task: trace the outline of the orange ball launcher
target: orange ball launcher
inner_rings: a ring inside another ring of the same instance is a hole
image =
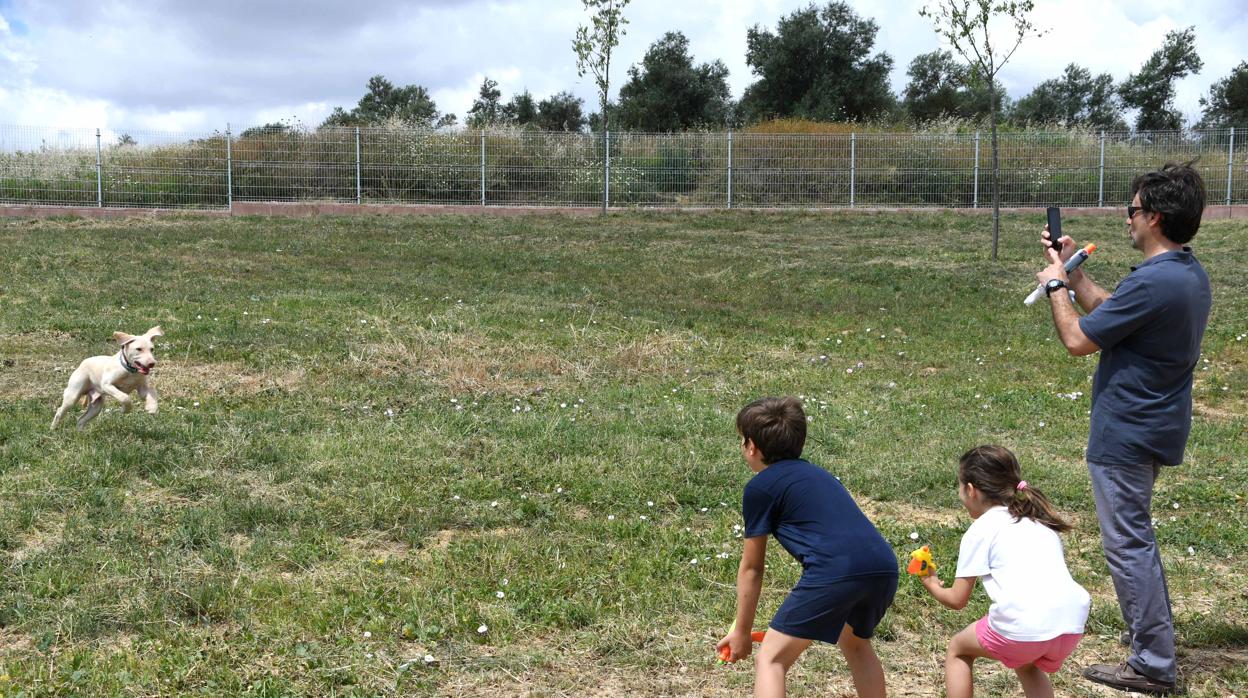
[[[719,650],[718,659],[719,664],[726,664],[731,662],[731,648],[727,644]],[[765,631],[753,631],[751,634],[751,642],[763,642],[765,635]],[[735,630],[736,622],[734,621],[728,632]]]

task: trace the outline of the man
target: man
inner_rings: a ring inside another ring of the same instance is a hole
[[[1131,654],[1122,665],[1091,665],[1084,670],[1085,678],[1120,689],[1155,694],[1174,693],[1177,680],[1173,624],[1169,597],[1150,512],[1154,483],[1163,466],[1181,464],[1190,429],[1192,379],[1211,305],[1209,279],[1187,244],[1198,231],[1205,202],[1205,187],[1199,174],[1189,164],[1169,165],[1137,177],[1132,184],[1133,200],[1126,210],[1131,245],[1144,256],[1110,295],[1079,269],[1067,276],[1063,264],[1077,249],[1073,240],[1062,236],[1060,252],[1049,247],[1047,229],[1042,238],[1050,265],[1036,275],[1050,297],[1054,322],[1061,341],[1073,356],[1102,352],[1092,386],[1091,425],[1086,455],[1104,550],[1129,635]],[[1081,318],[1070,301],[1068,287],[1086,314]]]

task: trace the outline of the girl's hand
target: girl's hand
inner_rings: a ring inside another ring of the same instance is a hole
[[[721,652],[724,647],[728,647],[730,651],[728,661],[730,663],[746,658],[752,653],[752,640],[748,631],[742,631],[734,630],[723,637],[716,646],[717,653]]]
[[[939,578],[934,574],[930,574],[920,578],[921,582],[929,592],[935,594],[935,590],[944,589],[943,584]]]

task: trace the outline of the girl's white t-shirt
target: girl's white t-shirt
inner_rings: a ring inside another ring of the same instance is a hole
[[[1057,533],[1035,520],[1023,517],[1016,520],[1003,505],[986,511],[972,523],[961,540],[956,577],[980,577],[992,602],[988,616],[991,628],[1008,639],[1027,642],[1048,640],[1062,635],[1083,633],[1090,606],[1090,596],[1071,576],[1065,563],[1062,544]]]

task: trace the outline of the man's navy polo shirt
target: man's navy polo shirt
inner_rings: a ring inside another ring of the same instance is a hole
[[[1181,463],[1190,428],[1192,379],[1211,305],[1211,291],[1207,275],[1188,247],[1178,251],[1168,251],[1145,260],[1120,282],[1113,294],[1078,322],[1084,334],[1101,349],[1101,354],[1093,382],[1091,421],[1087,454],[1087,462],[1106,465],[1176,465]]]
[[[745,488],[743,496],[744,537],[773,535],[802,566],[804,571],[798,586],[822,586],[847,578],[898,573],[898,563],[893,550],[859,508],[842,484],[828,472],[804,460],[795,459],[775,462],[753,476]]]

